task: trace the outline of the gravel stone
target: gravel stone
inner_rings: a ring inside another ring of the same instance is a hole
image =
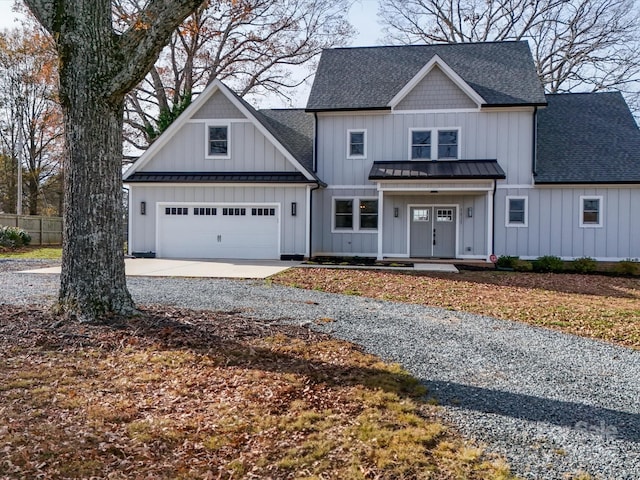
[[[528,479],[564,479],[569,474],[587,472],[596,478],[622,480],[640,479],[640,352],[622,347],[513,322],[441,309],[284,287],[272,284],[268,281],[132,277],[127,280],[134,300],[139,304],[155,304],[222,311],[236,311],[248,316],[273,319],[304,325],[362,345],[366,350],[388,361],[398,362],[428,387],[428,396],[438,401],[443,419],[489,451],[505,456],[515,474]],[[18,263],[9,268],[0,264],[0,303],[49,305],[55,297],[59,283],[59,276],[16,273]]]

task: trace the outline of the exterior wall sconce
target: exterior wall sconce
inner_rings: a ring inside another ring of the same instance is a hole
[[[146,215],[146,203],[147,202],[143,201],[141,202],[140,203],[140,214],[142,215]]]
[[[296,216],[297,214],[297,202],[292,202],[291,205],[291,214],[292,216]]]
[[[399,217],[399,209],[398,207],[394,207],[393,212],[394,217]]]
[[[468,207],[467,212],[467,216],[470,218],[474,217],[473,216],[473,207]]]

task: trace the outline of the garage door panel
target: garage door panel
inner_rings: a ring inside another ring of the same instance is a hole
[[[230,206],[189,206],[186,214],[181,210],[172,210],[176,208],[186,208],[177,205],[161,208],[158,220],[158,255],[167,258],[236,258],[259,259],[279,259],[278,234],[279,230],[278,209],[274,206],[254,205]],[[167,214],[167,208],[171,209]]]

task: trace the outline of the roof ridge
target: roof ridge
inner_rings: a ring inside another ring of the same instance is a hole
[[[448,42],[424,44],[385,45],[377,45],[355,46],[337,47],[325,48],[323,51],[351,50],[385,48],[408,48],[431,47],[457,47],[463,45],[478,45],[501,44],[508,44],[529,43],[525,40],[505,40],[499,41],[494,41],[463,42]]]

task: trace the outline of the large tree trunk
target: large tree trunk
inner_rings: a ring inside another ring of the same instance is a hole
[[[39,184],[37,179],[35,175],[30,174],[29,179],[27,183],[28,195],[29,215],[38,215],[38,208],[39,188]]]
[[[59,42],[60,64],[60,95],[65,123],[65,134],[68,151],[64,172],[64,192],[65,198],[62,270],[58,305],[62,311],[70,313],[85,321],[95,321],[111,314],[128,315],[135,313],[135,307],[126,286],[122,224],[123,215],[122,194],[122,132],[124,95],[104,95],[111,72],[120,67],[113,40],[109,17],[98,11],[110,8],[110,0],[82,2],[83,12],[73,12],[75,32]]]
[[[123,102],[113,105],[99,99],[87,99],[85,95],[79,93],[73,101],[73,107],[65,107],[66,132],[69,148],[69,160],[65,169],[65,194],[63,259],[59,303],[63,310],[77,313],[81,319],[92,320],[110,313],[129,315],[136,311],[126,286],[124,267],[124,251],[122,229],[123,216],[121,155],[122,149],[122,122]]]
[[[64,184],[65,198],[62,270],[59,303],[60,310],[76,316],[83,321],[106,321],[110,315],[130,315],[137,312],[126,287],[122,227],[122,134],[124,97],[148,72],[171,33],[204,0],[147,0],[125,33],[115,33],[112,24],[112,0],[24,0],[41,24],[54,36],[59,60],[60,96],[64,119],[67,153],[64,166]]]

